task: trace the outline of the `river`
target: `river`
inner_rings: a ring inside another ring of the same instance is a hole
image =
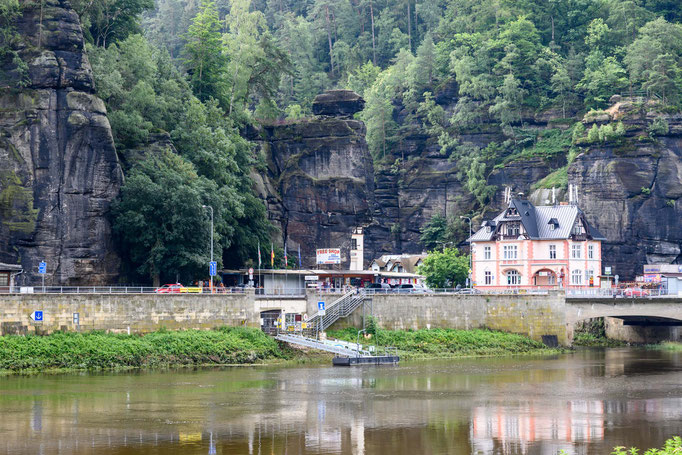
[[[550,357],[526,357],[407,362],[395,367],[268,366],[115,373],[52,374],[0,377],[0,453],[17,454],[358,454],[555,454],[562,449],[569,454],[608,454],[614,445],[659,446],[669,437],[682,434],[682,353],[626,349],[586,350]]]

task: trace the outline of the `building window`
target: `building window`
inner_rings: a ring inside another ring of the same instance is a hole
[[[514,270],[511,270],[507,272],[507,284],[510,285],[520,285],[521,283],[521,276],[518,271]]]
[[[357,250],[357,239],[353,238],[352,240],[351,238],[351,249],[353,250]]]
[[[517,246],[515,245],[505,245],[503,249],[504,255],[504,259],[517,259]]]
[[[556,259],[556,245],[549,245],[549,258],[552,259]]]
[[[548,284],[551,285],[555,285],[556,283],[556,276],[552,273],[551,272],[548,276]]]
[[[583,283],[583,275],[581,271],[582,270],[576,269],[571,271],[571,284],[574,285],[582,285]]]
[[[581,257],[581,246],[583,245],[577,244],[573,244],[572,247],[572,256],[571,254],[572,259],[580,259]]]
[[[491,285],[492,283],[492,273],[489,271],[485,271],[484,274],[485,280],[485,284],[487,285]]]
[[[588,245],[588,259],[594,259],[594,245]]]
[[[519,236],[520,232],[520,227],[519,223],[509,223],[507,224],[506,235],[509,236]]]
[[[492,231],[492,227],[490,226],[486,226],[485,229],[486,233],[491,233]]]
[[[488,260],[491,259],[491,247],[489,246],[485,246],[484,249],[484,259]]]

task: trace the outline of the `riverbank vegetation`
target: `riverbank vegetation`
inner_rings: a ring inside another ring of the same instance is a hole
[[[667,440],[661,449],[652,448],[643,453],[642,455],[676,455],[682,453],[682,437],[676,436]],[[629,448],[622,446],[616,446],[610,455],[638,455],[641,451],[635,447]],[[565,451],[561,450],[557,455],[567,455]]]
[[[606,336],[604,318],[595,318],[579,322],[574,329],[574,337],[573,344],[574,346],[597,347],[619,347],[627,345],[627,343],[618,340],[610,339]]]
[[[370,345],[395,347],[402,358],[409,359],[432,357],[496,356],[537,353],[557,352],[557,350],[550,349],[541,343],[521,335],[481,329],[469,330],[440,329],[400,330],[378,330],[374,324],[369,324],[368,329],[370,338],[361,340],[361,344]],[[356,343],[358,329],[352,327],[341,330],[328,332],[328,337]]]
[[[160,367],[174,365],[196,365],[249,364],[294,358],[292,352],[281,348],[275,340],[257,329],[245,328],[222,328],[214,330],[192,330],[174,331],[162,330],[143,335],[114,334],[101,332],[75,333],[57,333],[47,336],[0,336],[0,370],[19,371],[58,369],[79,369],[88,370]]]

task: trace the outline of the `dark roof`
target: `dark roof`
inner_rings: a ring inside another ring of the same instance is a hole
[[[482,228],[470,237],[467,241],[491,241],[496,232],[495,228],[490,232],[486,232],[485,226],[499,226],[500,222],[511,221],[520,221],[526,233],[530,239],[540,240],[564,239],[569,238],[577,217],[582,220],[587,234],[595,240],[606,240],[605,236],[594,227],[588,223],[583,212],[576,205],[535,206],[527,200],[512,199],[508,207],[491,222],[484,223]],[[508,215],[509,208],[514,208],[519,215]],[[555,228],[550,230],[550,224],[554,224]]]
[[[6,272],[7,271],[20,271],[22,270],[22,266],[18,264],[12,264],[0,263],[0,271]]]

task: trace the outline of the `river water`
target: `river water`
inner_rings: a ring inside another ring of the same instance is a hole
[[[0,453],[23,454],[409,454],[555,454],[562,449],[569,454],[608,454],[615,445],[661,446],[667,437],[682,434],[682,353],[625,349],[580,351],[552,357],[526,357],[417,362],[404,362],[396,367],[335,367],[328,366],[246,367],[105,374],[64,374],[0,377]]]

